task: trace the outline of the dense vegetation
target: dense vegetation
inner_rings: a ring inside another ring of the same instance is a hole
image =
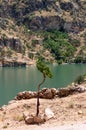
[[[71,44],[68,39],[69,39],[69,37],[67,33],[58,31],[59,30],[50,30],[52,31],[48,31],[44,32],[43,37],[44,35],[44,39],[43,44],[44,48],[50,50],[50,51],[57,61],[59,63],[72,61],[70,60],[73,58],[75,50],[76,50],[75,46],[71,45]]]

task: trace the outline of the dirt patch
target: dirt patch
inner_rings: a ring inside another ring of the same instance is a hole
[[[53,127],[66,124],[74,124],[78,122],[82,123],[86,123],[86,92],[82,93],[81,93],[74,95],[73,95],[63,98],[56,98],[51,100],[47,99],[40,99],[40,113],[41,115],[44,114],[44,110],[47,108],[50,108],[54,113],[54,118],[51,119],[46,121],[46,122],[39,127],[43,128],[50,126],[48,127]],[[23,117],[23,113],[26,112],[31,114],[36,114],[36,99],[29,99],[29,100],[11,101],[9,105],[2,107],[2,109],[0,109],[0,130],[4,130],[6,128],[8,130],[13,130],[18,128],[20,127],[24,128],[25,126],[27,130],[27,126],[24,121]],[[37,128],[40,126],[36,125],[29,125],[29,128],[32,130],[35,128]]]

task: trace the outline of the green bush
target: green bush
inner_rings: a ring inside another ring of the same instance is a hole
[[[86,57],[81,56],[77,56],[74,61],[76,63],[86,63]]]
[[[74,82],[78,84],[82,84],[80,83],[84,82],[84,76],[80,75],[79,75]]]
[[[58,64],[62,64],[63,61],[61,59],[57,61]]]
[[[76,39],[71,39],[71,44],[76,47],[80,46],[80,41]]]

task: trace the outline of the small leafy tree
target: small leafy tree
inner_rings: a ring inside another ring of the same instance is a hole
[[[43,60],[38,59],[37,64],[36,65],[38,70],[43,74],[43,78],[42,82],[38,84],[38,89],[37,102],[37,111],[36,116],[40,115],[39,114],[39,105],[40,107],[39,96],[40,86],[45,82],[46,78],[47,77],[52,78],[52,74],[49,68]]]

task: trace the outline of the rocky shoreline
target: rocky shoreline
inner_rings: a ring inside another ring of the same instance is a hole
[[[20,61],[12,60],[2,60],[4,61],[0,61],[0,67],[27,67],[27,66],[36,64],[36,61],[31,61],[19,60]]]
[[[77,85],[79,84],[75,85],[77,84],[72,84],[71,86],[64,88],[57,89],[55,88],[42,88],[44,89],[40,90],[39,95],[40,98],[47,99],[52,99],[56,97],[60,98],[70,96],[68,95],[72,95],[76,93],[81,93],[86,91],[86,86],[82,85]],[[37,92],[36,91],[32,92],[34,91],[22,91],[24,92],[19,92],[15,98],[15,100],[29,99],[33,98],[37,98]]]
[[[26,91],[18,93],[14,100],[9,101],[8,105],[5,105],[0,108],[0,130],[5,130],[3,129],[7,128],[7,130],[12,130],[16,129],[20,130],[22,125],[22,129],[25,130],[29,129],[34,130],[34,127],[41,130],[42,126],[45,130],[46,125],[49,130],[49,127],[53,127],[61,125],[61,126],[66,124],[66,125],[70,124],[79,123],[86,123],[86,82],[85,82],[81,84],[77,84],[73,83],[65,88],[58,89],[54,88],[44,88],[41,90],[40,91],[40,114],[38,118],[35,116],[36,112],[36,104],[37,92],[30,91]],[[46,109],[47,110],[49,110],[49,114],[51,110],[51,112],[53,116],[49,118],[48,117],[47,119],[48,115],[45,116]],[[42,124],[38,125],[37,124],[41,121]],[[42,121],[38,119],[40,119],[41,116]],[[43,124],[42,122],[43,120]]]
[[[20,60],[20,61],[11,60],[9,61],[0,61],[0,67],[27,67],[31,65],[36,65],[36,60],[32,61],[24,61]],[[69,63],[62,63],[63,65],[66,64],[71,64]],[[55,64],[59,65],[55,62],[54,61],[53,65]],[[73,64],[77,64],[75,63],[70,63]],[[80,64],[82,63],[77,63]]]

